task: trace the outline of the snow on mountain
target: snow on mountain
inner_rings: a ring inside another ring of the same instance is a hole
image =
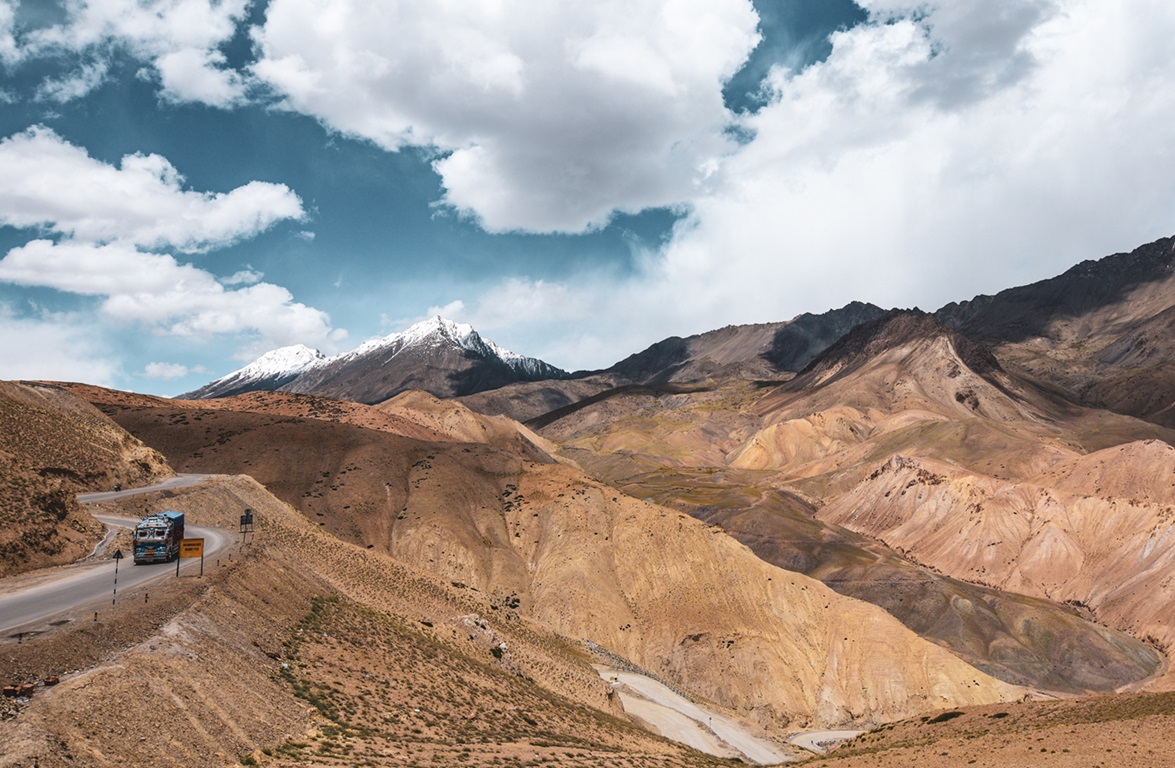
[[[365,342],[352,351],[331,359],[329,361],[360,358],[384,349],[388,350],[388,361],[405,350],[435,347],[457,347],[489,359],[496,359],[528,377],[543,375],[557,377],[563,372],[540,360],[515,353],[481,337],[470,324],[453,322],[438,315],[413,325],[406,330]]]
[[[273,350],[262,355],[247,366],[231,374],[243,378],[253,378],[258,379],[299,373],[312,366],[330,359],[319,351],[301,344],[297,344]]]
[[[422,387],[442,397],[454,394],[445,382],[458,375],[466,376],[465,388],[493,388],[514,381],[565,378],[565,372],[540,360],[511,352],[481,337],[472,326],[436,316],[412,326],[405,331],[366,341],[351,351],[330,357],[303,345],[284,347],[267,353],[243,368],[180,397],[187,398],[224,397],[256,390],[278,390],[325,394],[329,396],[375,398],[403,388]],[[499,372],[470,374],[471,366]],[[382,383],[372,384],[370,376],[374,376]]]
[[[318,350],[299,344],[271,350],[244,367],[191,392],[180,395],[180,399],[195,399],[225,397],[246,392],[262,390],[274,390],[294,380],[302,373],[330,360]]]

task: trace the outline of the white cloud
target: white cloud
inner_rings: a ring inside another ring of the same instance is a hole
[[[47,79],[38,86],[35,96],[38,101],[49,101],[62,104],[84,97],[103,83],[108,72],[108,67],[105,61],[94,61],[82,65],[79,69],[65,77],[58,79]]]
[[[243,285],[250,285],[259,282],[263,279],[264,275],[260,272],[249,267],[245,269],[241,270],[226,278],[220,280],[221,283],[228,286]]]
[[[178,379],[187,375],[191,371],[187,365],[163,362],[151,362],[146,365],[142,374],[145,378],[157,380],[163,380],[168,381]]]
[[[236,71],[224,68],[225,58],[221,52],[189,48],[170,52],[157,58],[155,63],[161,78],[164,96],[174,102],[195,101],[218,107],[228,107],[243,103],[245,94],[244,78]]]
[[[101,313],[119,323],[141,323],[161,333],[199,340],[218,334],[257,333],[271,348],[295,343],[322,344],[339,338],[325,313],[294,301],[287,289],[267,283],[258,283],[232,291],[207,272],[175,261],[171,256],[141,252],[125,244],[96,245],[69,241],[57,244],[44,240],[36,240],[10,251],[0,262],[0,280],[23,286],[45,287],[76,294],[102,297]]]
[[[314,116],[335,130],[368,139],[391,151],[407,144],[434,148],[445,155],[434,164],[444,181],[446,203],[478,218],[487,230],[580,231],[605,223],[615,210],[633,211],[685,202],[700,192],[712,161],[734,149],[722,131],[733,119],[722,103],[721,84],[738,69],[758,40],[755,11],[748,0],[604,0],[592,3],[507,0],[490,4],[450,3],[387,4],[378,0],[272,0],[265,25],[253,32],[262,53],[252,72],[284,96],[286,108]]]
[[[426,317],[434,317],[438,315],[447,319],[456,320],[463,316],[465,308],[465,302],[460,299],[456,299],[442,306],[431,306],[426,312]]]
[[[14,35],[15,13],[15,0],[0,0],[0,63],[6,62],[13,63],[19,59],[19,50]]]
[[[35,127],[0,141],[0,204],[0,223],[18,227],[43,227],[77,239],[96,242],[124,241],[147,247],[172,247],[188,253],[224,246],[258,234],[279,221],[305,217],[300,199],[285,185],[254,181],[223,194],[203,193],[183,189],[183,176],[164,158],[158,155],[127,155],[118,168],[90,158],[84,150],[69,143],[48,128]]]
[[[17,317],[10,306],[0,305],[0,379],[40,379],[64,381],[83,381],[105,386],[114,386],[118,373],[116,358],[106,341],[95,337],[93,324],[76,315],[49,315],[33,318]]]
[[[99,316],[120,325],[137,324],[153,332],[200,342],[217,335],[236,335],[267,349],[299,342],[334,347],[346,334],[333,328],[326,313],[295,301],[287,289],[262,281],[263,275],[249,266],[222,280],[205,270],[149,248],[170,247],[182,252],[201,252],[255,235],[280,220],[303,218],[300,200],[286,186],[252,182],[222,195],[183,190],[183,177],[166,159],[157,155],[127,155],[118,168],[97,161],[45,128],[35,128],[0,142],[0,225],[33,228],[61,236],[57,239],[38,238],[10,250],[0,261],[0,281],[99,298]]]
[[[1128,11],[1082,0],[1059,4],[1028,1],[1002,4],[998,15],[986,4],[970,1],[921,7],[927,16],[865,25],[835,35],[830,59],[799,74],[772,73],[777,99],[748,122],[757,137],[726,163],[711,193],[697,198],[691,221],[680,227],[654,276],[655,291],[716,314],[736,302],[739,309],[725,314],[768,316],[773,306],[818,311],[858,298],[888,305],[939,304],[1049,276],[1080,260],[1127,248],[1175,231],[1175,178],[1154,158],[1175,156],[1175,66],[1164,41],[1175,33],[1175,8],[1165,3],[1135,0]],[[975,14],[991,14],[1004,20],[988,29],[973,25]]]
[[[75,0],[65,4],[67,17],[64,23],[31,32],[23,48],[17,48],[9,35],[10,59],[67,54],[79,55],[89,73],[66,78],[56,86],[48,85],[53,99],[66,100],[84,95],[89,91],[78,86],[88,83],[92,90],[105,74],[105,59],[113,47],[121,47],[140,59],[151,62],[158,72],[167,98],[177,101],[195,101],[225,108],[240,103],[245,92],[241,75],[225,67],[224,57],[217,49],[230,39],[245,16],[248,0]],[[5,47],[3,6],[0,6],[0,58],[4,57]]]
[[[1169,41],[1175,37],[1175,5],[1157,0],[1107,4],[1084,0],[992,4],[960,1],[917,5],[926,15],[896,16],[916,3],[870,3],[875,21],[834,35],[830,58],[799,73],[772,72],[775,99],[746,122],[756,137],[725,161],[667,245],[626,281],[590,277],[566,283],[508,282],[469,300],[465,319],[512,346],[560,365],[605,366],[655,340],[741,323],[783,320],[805,311],[821,312],[859,298],[885,306],[921,306],[926,309],[1058,274],[1083,259],[1096,258],[1175,233],[1175,130],[1175,57],[1169,56]],[[515,341],[537,322],[546,329],[528,345]]]

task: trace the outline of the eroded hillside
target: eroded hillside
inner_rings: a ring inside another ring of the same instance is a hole
[[[647,391],[608,398],[554,420],[540,430],[580,465],[638,497],[656,499],[724,527],[766,559],[816,576],[837,589],[872,601],[986,669],[1019,681],[1025,672],[1042,685],[1061,683],[1060,688],[1109,688],[1146,678],[1160,668],[1158,655],[1139,640],[1166,649],[1173,616],[1161,586],[1175,571],[1156,551],[1169,526],[1157,497],[1169,481],[1167,467],[1153,464],[1171,433],[1147,422],[1077,405],[1004,369],[989,352],[921,313],[895,313],[855,329],[789,383],[762,387],[736,381],[688,391]],[[1054,515],[1031,514],[1033,500],[1002,514],[989,500],[1002,495],[1069,499]],[[1073,606],[1131,636],[1130,640],[1082,619]],[[1069,541],[1083,525],[1086,551]],[[1049,632],[1024,631],[1026,615]],[[1073,644],[1069,653],[1056,646],[1058,636]],[[891,467],[915,467],[898,479]],[[881,541],[853,538],[846,528]],[[1068,511],[1088,510],[1084,523]],[[922,565],[960,580],[939,578]],[[895,592],[890,586],[897,577],[905,586]],[[1012,592],[1002,597],[984,586]],[[1051,598],[1052,606],[1027,598]]]
[[[237,476],[169,493],[165,503],[185,509],[195,524],[212,525],[247,505],[255,511],[258,533],[246,550],[231,552],[202,579],[184,578],[153,587],[150,603],[131,593],[95,627],[86,619],[18,645],[6,644],[0,672],[7,679],[38,679],[51,673],[65,676],[59,685],[39,692],[15,719],[0,723],[0,766],[117,766],[136,764],[187,766],[332,764],[369,761],[378,765],[443,765],[541,759],[582,766],[660,765],[703,766],[719,762],[654,737],[621,718],[609,690],[574,644],[495,608],[488,596],[453,586],[384,556],[339,541],[277,500],[251,479]],[[105,505],[105,512],[136,515],[161,500],[140,495]],[[102,655],[94,659],[93,644],[103,642]],[[76,674],[74,664],[95,665]]]
[[[0,576],[71,562],[88,553],[101,537],[102,527],[80,508],[75,498],[76,492],[145,484],[172,474],[162,456],[132,437],[86,401],[50,384],[0,382]]]
[[[952,702],[981,702],[1021,696],[1017,689],[993,679],[913,634],[883,611],[841,596],[804,576],[771,567],[724,534],[689,517],[630,497],[550,458],[524,431],[435,398],[416,398],[417,420],[464,440],[480,435],[480,442],[424,442],[389,432],[320,420],[218,410],[188,414],[186,426],[162,408],[134,406],[114,413],[120,422],[162,450],[183,470],[221,472],[240,466],[328,532],[489,596],[496,604],[567,638],[586,638],[704,698],[730,708],[768,728],[884,720]],[[870,626],[867,638],[855,629]]]

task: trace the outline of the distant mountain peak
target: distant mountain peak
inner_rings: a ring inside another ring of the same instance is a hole
[[[275,390],[292,381],[306,371],[325,363],[330,359],[318,350],[302,344],[297,344],[272,350],[262,355],[247,365],[191,392],[180,395],[180,399],[199,399],[225,397],[254,391]]]
[[[256,390],[282,390],[376,403],[408,389],[420,388],[442,397],[490,389],[518,381],[565,378],[567,373],[538,359],[517,354],[481,337],[472,325],[455,322],[437,315],[415,324],[405,330],[368,340],[350,351],[330,358],[302,344],[273,350],[239,370],[181,397],[188,398],[224,397]]]
[[[270,375],[301,371],[308,366],[327,360],[327,356],[318,350],[302,344],[296,344],[269,351],[261,356],[245,367],[236,372],[237,374]]]

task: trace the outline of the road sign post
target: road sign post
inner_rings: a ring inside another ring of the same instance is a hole
[[[117,549],[113,556],[113,559],[115,564],[114,581],[114,585],[112,599],[112,605],[116,604],[117,590],[117,584],[119,561],[124,557],[120,549]]]
[[[240,531],[242,534],[242,547],[245,545],[248,533],[254,532],[253,512],[251,508],[246,508],[240,518]]]
[[[200,575],[202,578],[203,572],[203,560],[204,538],[186,538],[181,540],[179,556],[177,560],[177,576],[178,578],[180,560],[184,558],[200,557]]]

